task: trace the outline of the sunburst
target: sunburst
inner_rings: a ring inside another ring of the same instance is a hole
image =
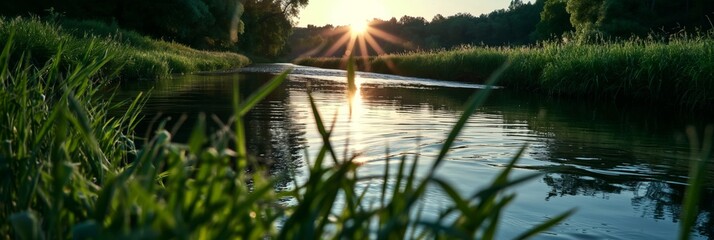
[[[354,35],[358,36],[363,34],[368,30],[369,26],[368,22],[364,21],[365,22],[359,22],[359,21],[350,25],[350,32],[353,36]]]
[[[366,21],[358,21],[351,24],[349,28],[336,28],[340,30],[332,34],[341,35],[337,41],[324,52],[323,56],[334,56],[335,53],[343,47],[345,47],[345,51],[342,55],[342,63],[344,68],[350,56],[361,56],[360,60],[364,63],[361,65],[365,68],[364,70],[368,71],[372,68],[369,64],[369,52],[368,47],[370,48],[379,55],[387,54],[377,41],[379,39],[395,44],[401,44],[403,41],[398,37],[384,31],[371,25]],[[393,72],[397,72],[394,65],[390,60],[386,62],[388,68]],[[356,46],[359,46],[359,53],[354,52]]]

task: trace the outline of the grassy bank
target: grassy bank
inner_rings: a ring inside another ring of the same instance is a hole
[[[4,43],[14,34],[15,46],[12,50],[13,62],[20,58],[22,53],[28,54],[30,63],[41,66],[61,50],[62,54],[61,69],[82,63],[90,58],[108,54],[113,56],[101,69],[100,74],[109,78],[133,79],[144,78],[158,78],[177,73],[185,73],[233,68],[246,65],[251,61],[243,55],[225,52],[212,52],[195,50],[180,44],[151,39],[132,31],[128,31],[96,21],[54,20],[45,21],[34,18],[16,18],[12,19],[0,18],[0,42]]]
[[[385,55],[368,59],[361,69],[377,72],[428,78],[482,83],[492,72],[507,61],[511,61],[511,66],[504,74],[499,84],[514,89],[560,95],[605,100],[635,101],[670,105],[678,107],[714,107],[714,42],[713,34],[703,34],[699,36],[675,36],[666,43],[647,40],[635,40],[624,42],[587,45],[546,43],[541,46],[531,47],[499,48],[469,47],[447,51],[419,52]],[[340,58],[310,58],[297,60],[295,64],[332,68],[345,68]]]

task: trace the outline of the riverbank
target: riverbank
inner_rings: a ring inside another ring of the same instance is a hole
[[[174,122],[160,120],[152,137],[139,148],[135,142],[135,130],[145,98],[140,94],[135,98],[115,104],[99,91],[108,85],[107,76],[121,76],[134,65],[120,64],[122,51],[142,51],[116,42],[95,37],[79,38],[48,27],[42,22],[17,20],[13,28],[3,24],[3,30],[14,29],[15,35],[8,34],[0,51],[0,172],[5,177],[0,183],[0,202],[9,204],[0,204],[0,239],[93,239],[116,238],[146,239],[203,238],[211,239],[256,238],[305,239],[337,237],[359,239],[378,234],[384,238],[416,238],[418,234],[440,238],[492,238],[501,222],[499,216],[514,195],[507,195],[513,186],[539,176],[509,177],[517,157],[499,173],[498,177],[477,195],[469,196],[455,192],[452,186],[434,177],[465,122],[485,99],[487,91],[471,100],[471,104],[446,140],[426,177],[417,177],[415,159],[392,159],[392,169],[388,159],[384,175],[376,178],[380,183],[373,186],[381,189],[380,201],[364,198],[366,191],[358,174],[359,163],[352,156],[336,157],[341,154],[333,149],[316,105],[311,101],[312,114],[324,140],[320,154],[304,161],[308,168],[301,173],[290,170],[273,175],[268,166],[247,150],[243,116],[288,77],[283,73],[255,91],[241,103],[237,84],[232,91],[233,114],[221,130],[209,134],[205,115],[199,116],[186,144],[173,142],[174,133],[164,129]],[[434,186],[449,194],[444,204],[460,208],[443,209],[440,218],[424,220],[418,212],[422,200]],[[552,227],[570,215],[570,211],[528,228],[521,236],[526,238]],[[277,187],[280,180],[293,183],[292,187]],[[124,109],[118,117],[110,114],[109,109]],[[296,174],[303,174],[305,182],[294,180]],[[30,51],[56,55],[30,54],[24,51]],[[58,50],[42,49],[57,44]],[[161,60],[172,54],[153,56]],[[335,204],[341,198],[345,204]]]
[[[594,99],[608,101],[629,101],[667,105],[680,108],[702,108],[714,105],[714,40],[712,33],[695,36],[679,36],[669,39],[666,43],[648,40],[635,40],[624,42],[584,45],[547,43],[533,47],[492,48],[486,47],[467,47],[446,51],[435,51],[392,54],[358,60],[359,69],[368,71],[416,77],[468,82],[481,83],[500,66],[509,60],[511,65],[497,84],[510,88],[523,91],[534,91],[552,95]],[[337,58],[308,58],[295,60],[295,64],[328,68],[345,68],[344,60]]]
[[[217,70],[241,67],[251,63],[248,58],[237,53],[202,51],[190,48],[181,44],[152,39],[141,35],[135,32],[121,29],[98,21],[52,20],[47,21],[34,18],[0,18],[0,42],[6,43],[13,34],[14,46],[11,50],[12,62],[19,60],[23,53],[28,53],[24,58],[35,66],[41,66],[61,51],[60,59],[61,69],[65,69],[69,66],[76,65],[91,57],[106,55],[112,56],[99,72],[103,79],[149,79],[165,77],[174,74]]]

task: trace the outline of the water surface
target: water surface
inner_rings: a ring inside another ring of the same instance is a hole
[[[687,179],[689,146],[685,132],[687,126],[699,127],[714,121],[697,113],[665,113],[651,107],[627,106],[569,100],[551,99],[545,96],[512,93],[505,89],[497,89],[470,120],[454,145],[444,165],[438,171],[438,176],[450,182],[464,194],[470,194],[487,185],[523,145],[528,147],[519,162],[516,175],[531,173],[553,166],[564,167],[559,172],[547,174],[512,191],[517,194],[516,200],[504,213],[499,238],[513,238],[531,226],[574,208],[577,213],[555,228],[539,236],[545,239],[675,239],[678,231],[680,208]],[[189,75],[159,81],[122,84],[118,98],[127,98],[152,88],[151,97],[144,110],[144,120],[138,131],[144,133],[156,125],[156,119],[171,118],[167,126],[172,126],[185,116],[186,121],[178,128],[177,141],[184,140],[198,113],[203,112],[213,116],[214,122],[226,121],[232,113],[231,103],[233,84],[240,81],[242,95],[246,95],[286,68],[294,68],[289,80],[248,114],[246,124],[250,152],[270,166],[275,173],[288,168],[304,172],[306,165],[304,150],[314,157],[321,146],[321,139],[315,127],[307,94],[310,90],[326,122],[336,121],[332,140],[338,152],[349,155],[359,153],[358,160],[366,163],[358,170],[363,176],[380,175],[384,172],[386,148],[394,160],[402,155],[419,156],[418,166],[421,174],[427,170],[451,128],[461,113],[463,102],[484,86],[368,73],[357,73],[360,91],[353,97],[346,97],[344,71],[295,66],[287,63],[249,66],[236,73]],[[704,239],[714,236],[713,201],[710,187],[705,193],[694,237]],[[427,193],[425,214],[432,216],[444,207],[446,196],[435,190]]]

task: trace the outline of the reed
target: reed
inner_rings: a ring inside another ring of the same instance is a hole
[[[127,111],[121,116],[108,116],[107,110],[117,106],[96,94],[104,82],[97,79],[101,70],[115,55],[90,56],[92,49],[87,49],[86,58],[68,65],[69,71],[61,71],[64,51],[60,49],[42,68],[31,65],[27,56],[23,54],[15,64],[10,63],[13,41],[11,36],[0,54],[0,136],[3,145],[0,149],[0,172],[4,177],[0,185],[0,238],[9,239],[105,239],[200,239],[259,238],[300,239],[331,238],[339,239],[448,238],[496,239],[502,211],[516,196],[507,189],[540,176],[536,174],[517,177],[509,176],[524,147],[491,183],[473,195],[464,196],[435,174],[467,120],[486,99],[489,91],[480,91],[466,103],[465,111],[446,139],[439,155],[425,177],[416,176],[417,158],[386,159],[388,164],[396,164],[398,168],[394,173],[389,166],[381,176],[361,176],[353,157],[339,158],[330,141],[332,127],[325,124],[316,104],[311,100],[312,111],[318,129],[324,141],[317,156],[307,157],[309,169],[303,183],[296,182],[291,189],[275,190],[276,182],[246,150],[242,118],[251,108],[285,80],[288,73],[283,73],[244,100],[234,88],[234,114],[227,126],[212,135],[207,132],[205,117],[201,115],[186,144],[171,142],[172,134],[164,129],[165,123],[161,123],[154,137],[138,150],[133,143],[133,133],[144,98],[140,96],[124,104]],[[435,219],[426,219],[419,216],[420,202],[431,187],[449,195],[448,207]],[[555,225],[572,213],[567,212],[531,228],[518,238],[528,238]],[[365,199],[366,188],[359,188],[357,182],[373,181],[383,194],[379,200]],[[487,83],[493,85],[506,68],[500,68]],[[341,207],[334,203],[339,199],[345,203]]]
[[[558,96],[565,96],[610,101],[631,101],[687,108],[702,108],[714,106],[714,66],[714,32],[708,32],[694,35],[676,35],[665,41],[649,39],[634,39],[622,42],[601,42],[597,44],[586,44],[545,42],[538,46],[524,47],[478,47],[468,46],[446,51],[425,51],[385,55],[371,58],[369,71],[435,79],[481,83],[506,61],[510,62],[512,67],[505,72],[499,84],[508,88],[524,91],[531,91]],[[338,58],[314,58],[297,60],[296,64],[331,68],[343,66],[339,64],[342,60]]]

